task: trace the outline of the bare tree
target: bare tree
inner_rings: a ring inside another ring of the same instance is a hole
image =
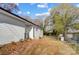
[[[1,7],[11,12],[16,11],[16,13],[19,9],[17,5],[18,4],[12,3],[0,3],[0,7]]]

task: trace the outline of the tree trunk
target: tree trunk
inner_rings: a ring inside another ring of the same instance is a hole
[[[64,40],[67,41],[67,32],[66,28],[64,28],[63,37],[64,35]]]

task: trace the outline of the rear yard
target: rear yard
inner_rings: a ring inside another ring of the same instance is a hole
[[[70,55],[77,54],[75,50],[76,49],[70,48],[73,47],[73,44],[72,46],[64,42],[62,42],[58,40],[57,40],[53,37],[44,36],[42,39],[41,37],[38,41],[37,39],[33,40],[27,39],[29,40],[21,40],[18,42],[14,42],[6,44],[0,47],[0,54],[3,55],[8,55],[6,54],[11,55]],[[76,46],[74,46],[74,47],[75,47]],[[79,48],[78,47],[78,49],[79,49]]]

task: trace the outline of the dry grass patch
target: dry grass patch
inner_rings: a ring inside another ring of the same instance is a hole
[[[17,54],[20,55],[18,54],[23,55],[62,55],[60,54],[64,55],[71,54],[69,55],[73,54],[77,54],[75,52],[71,47],[64,43],[57,40],[55,40],[49,37],[45,37],[39,40],[32,40],[26,41],[28,40],[21,41],[14,43],[10,43],[5,45],[0,49],[0,53],[3,54]]]

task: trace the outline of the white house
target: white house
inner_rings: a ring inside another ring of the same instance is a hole
[[[41,26],[39,26],[28,20],[23,18],[8,11],[0,7],[0,44],[3,44],[8,43],[14,41],[19,41],[21,39],[25,39],[29,38],[34,39],[38,39],[42,37],[43,37],[43,32],[40,27]]]

